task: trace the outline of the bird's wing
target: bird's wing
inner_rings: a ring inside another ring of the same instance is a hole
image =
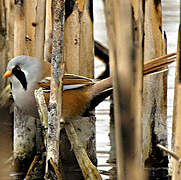
[[[73,74],[65,74],[63,78],[63,90],[68,90],[75,89],[90,85],[94,84],[96,82],[92,79],[91,79],[81,76]],[[51,78],[49,77],[47,77],[43,79],[39,82],[40,88],[41,86],[44,90],[45,91],[50,91],[50,84]]]

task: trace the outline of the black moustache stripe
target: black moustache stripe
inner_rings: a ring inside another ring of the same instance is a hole
[[[16,66],[15,68],[13,68],[12,72],[17,78],[20,82],[25,90],[27,90],[27,83],[26,78],[24,72],[22,72],[19,68],[18,70]]]

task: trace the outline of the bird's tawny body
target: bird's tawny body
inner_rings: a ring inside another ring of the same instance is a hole
[[[86,109],[89,105],[89,103],[92,97],[89,90],[92,87],[84,87],[79,89],[73,90],[67,90],[63,92],[62,107],[62,116],[66,119],[70,119],[78,117],[84,113]],[[48,96],[45,92],[45,97]],[[49,97],[45,98],[48,100],[49,99]],[[48,103],[48,101],[47,100],[47,105]]]

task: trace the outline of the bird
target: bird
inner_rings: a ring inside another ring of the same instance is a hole
[[[34,94],[35,89],[42,88],[44,95],[46,103],[48,106],[50,95],[51,71],[51,64],[46,61],[42,61],[36,57],[21,55],[15,57],[8,62],[7,66],[7,70],[2,77],[9,78],[11,87],[11,91],[15,104],[26,114],[34,117],[39,119],[39,115]],[[112,93],[112,76],[102,80],[96,80],[88,78],[83,76],[72,74],[64,74],[63,79],[63,84],[62,107],[62,117],[65,119],[75,119],[82,116],[86,114]]]

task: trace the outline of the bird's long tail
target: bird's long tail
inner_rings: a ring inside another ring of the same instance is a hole
[[[98,95],[103,92],[111,88],[112,88],[112,77],[108,77],[108,78],[101,80],[95,83],[92,88],[93,88],[92,91],[92,95],[93,97]]]

